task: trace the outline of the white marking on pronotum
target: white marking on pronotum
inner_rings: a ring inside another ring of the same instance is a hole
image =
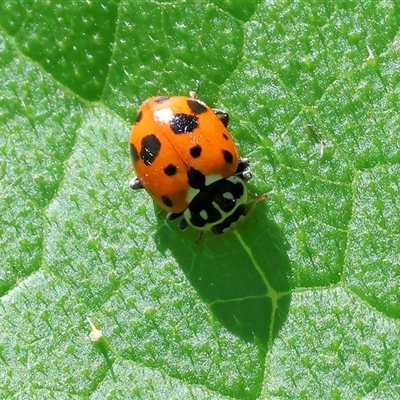
[[[234,198],[234,197],[231,192],[224,192],[223,195],[224,198],[228,200],[232,200],[233,202]]]
[[[199,189],[190,188],[187,193],[186,198],[186,202],[189,204],[193,199],[200,191]]]
[[[200,217],[201,215],[202,219],[207,220],[208,218],[208,212],[207,214],[206,210],[201,210],[200,213]]]
[[[222,179],[222,175],[218,174],[214,175],[205,176],[205,185],[207,186],[213,183]]]

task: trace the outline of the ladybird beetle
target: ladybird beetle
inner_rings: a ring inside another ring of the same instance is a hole
[[[251,178],[251,172],[247,170],[250,162],[246,159],[240,159],[234,142],[227,129],[229,115],[220,110],[212,109],[195,97],[171,96],[150,97],[140,106],[137,118],[130,135],[130,150],[133,167],[137,175],[130,183],[132,189],[144,188],[152,197],[157,204],[167,211],[169,220],[181,217],[179,227],[184,230],[188,224],[200,230],[210,230],[215,233],[221,233],[232,224],[247,213],[247,190],[245,182]]]

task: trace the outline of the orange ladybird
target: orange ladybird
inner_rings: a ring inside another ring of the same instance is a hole
[[[215,233],[221,233],[233,223],[247,213],[247,190],[245,182],[251,178],[251,172],[245,169],[249,166],[248,160],[239,158],[235,143],[227,129],[229,115],[221,111],[209,108],[206,104],[194,97],[173,96],[171,97],[159,96],[147,99],[140,107],[137,118],[130,135],[130,150],[133,166],[137,176],[131,182],[132,189],[144,188],[161,207],[168,212],[168,219],[174,219],[182,216],[179,226],[184,229],[188,224],[202,230],[211,230]]]

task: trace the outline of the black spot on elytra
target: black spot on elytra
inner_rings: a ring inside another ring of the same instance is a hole
[[[169,97],[167,96],[160,96],[156,98],[155,97],[155,102],[159,104],[163,103],[169,99]]]
[[[136,119],[135,123],[141,122],[140,121],[142,118],[142,111],[139,111],[139,112]]]
[[[138,152],[134,145],[132,144],[130,144],[130,153],[132,161],[135,162],[138,160],[139,156],[138,157]]]
[[[172,207],[173,205],[173,204],[171,200],[168,196],[164,195],[161,198],[164,205],[168,207]]]
[[[213,111],[217,117],[222,123],[225,127],[227,127],[229,122],[229,115],[223,111],[218,109],[213,109]]]
[[[141,144],[140,158],[142,159],[145,164],[150,166],[154,161],[157,156],[158,155],[161,148],[161,144],[157,137],[153,134],[146,136],[142,139]]]
[[[172,131],[176,134],[189,133],[193,132],[193,130],[197,128],[198,124],[198,118],[195,116],[188,114],[176,114],[172,119],[170,123],[170,127]]]
[[[193,99],[186,100],[189,107],[195,114],[199,114],[203,113],[207,111],[207,109],[204,105],[197,101]]]
[[[175,175],[177,171],[177,167],[175,165],[171,164],[168,165],[168,166],[164,168],[164,172],[167,176],[171,176]]]
[[[224,133],[222,134],[224,139],[228,141],[229,139],[229,137]]]
[[[224,158],[227,163],[231,164],[233,160],[233,156],[232,153],[227,150],[222,150]]]
[[[201,155],[202,149],[200,145],[196,145],[191,148],[190,149],[190,154],[193,158],[197,158]]]
[[[191,167],[188,170],[187,174],[188,178],[188,182],[191,187],[195,189],[202,189],[205,185],[205,176],[199,171]]]

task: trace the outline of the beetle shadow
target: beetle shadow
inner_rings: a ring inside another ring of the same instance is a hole
[[[287,253],[288,246],[278,225],[266,217],[267,204],[263,202],[254,206],[250,213],[238,228],[237,232],[228,232],[221,235],[206,233],[196,245],[199,232],[191,228],[183,232],[171,223],[161,223],[156,238],[157,248],[164,253],[170,250],[189,281],[220,322],[231,332],[247,341],[267,344],[273,340],[286,319],[290,303],[289,278],[291,271],[290,263]]]

